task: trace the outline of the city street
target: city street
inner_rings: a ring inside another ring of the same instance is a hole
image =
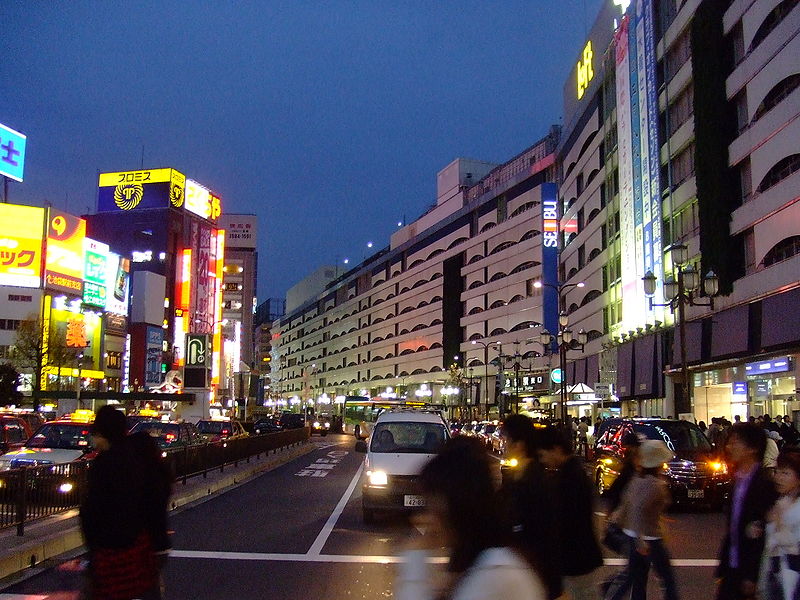
[[[356,598],[391,598],[395,559],[411,531],[404,518],[384,518],[372,526],[365,526],[361,519],[358,479],[363,455],[353,452],[353,437],[332,435],[312,438],[317,450],[229,491],[173,515],[174,547],[165,575],[168,599],[269,598],[276,600],[310,598],[327,599]],[[722,516],[718,513],[684,511],[670,514],[668,542],[676,564],[676,572],[683,599],[708,599],[713,582],[713,564],[722,528]],[[21,599],[64,600],[77,597],[80,580],[77,561],[72,559],[1,591],[0,599]],[[604,571],[610,574],[621,561],[609,557]]]

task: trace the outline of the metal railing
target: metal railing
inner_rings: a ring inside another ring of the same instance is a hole
[[[92,461],[79,460],[64,464],[23,467],[0,472],[0,529],[17,526],[17,535],[24,535],[24,527],[26,523],[79,507],[85,494],[88,470]],[[175,477],[176,485],[186,485],[188,479],[197,476],[207,477],[208,473],[215,471],[224,472],[225,467],[236,466],[241,462],[249,463],[251,459],[309,439],[309,428],[301,428],[260,435],[164,449],[162,455]]]

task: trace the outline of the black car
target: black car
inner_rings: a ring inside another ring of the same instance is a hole
[[[272,418],[261,418],[254,422],[253,429],[256,435],[278,432],[282,430],[276,419]]]
[[[727,467],[721,456],[721,451],[714,448],[697,425],[688,421],[651,418],[635,418],[631,419],[608,419],[597,428],[594,452],[594,482],[600,495],[611,486],[622,468],[624,453],[622,441],[625,436],[632,433],[643,439],[662,440],[675,454],[675,458],[662,467],[675,504],[686,503],[709,504],[717,508],[726,500],[730,492],[731,480]]]
[[[303,414],[297,413],[283,412],[278,421],[278,425],[283,429],[297,429],[305,427],[305,418]]]

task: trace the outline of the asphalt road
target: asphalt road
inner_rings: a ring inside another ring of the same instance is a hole
[[[363,455],[355,453],[353,437],[330,435],[325,438],[312,438],[317,450],[220,495],[184,509],[171,517],[174,550],[164,573],[167,595],[170,600],[224,598],[290,600],[312,598],[323,600],[391,598],[395,558],[408,536],[411,528],[403,517],[382,518],[374,525],[366,526],[361,521],[359,476]],[[713,564],[724,523],[719,513],[683,511],[669,514],[667,542],[676,565],[676,575],[682,598],[704,600],[713,596]],[[79,558],[62,562],[0,592],[0,600],[66,600],[76,598],[80,585]],[[616,568],[613,563],[603,568],[604,574],[612,574]],[[657,582],[653,580],[653,598],[659,597]]]

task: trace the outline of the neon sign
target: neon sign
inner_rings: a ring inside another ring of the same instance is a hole
[[[584,96],[585,92],[594,76],[593,65],[592,63],[593,59],[592,43],[590,39],[584,47],[581,60],[577,62],[577,97],[579,100]]]

